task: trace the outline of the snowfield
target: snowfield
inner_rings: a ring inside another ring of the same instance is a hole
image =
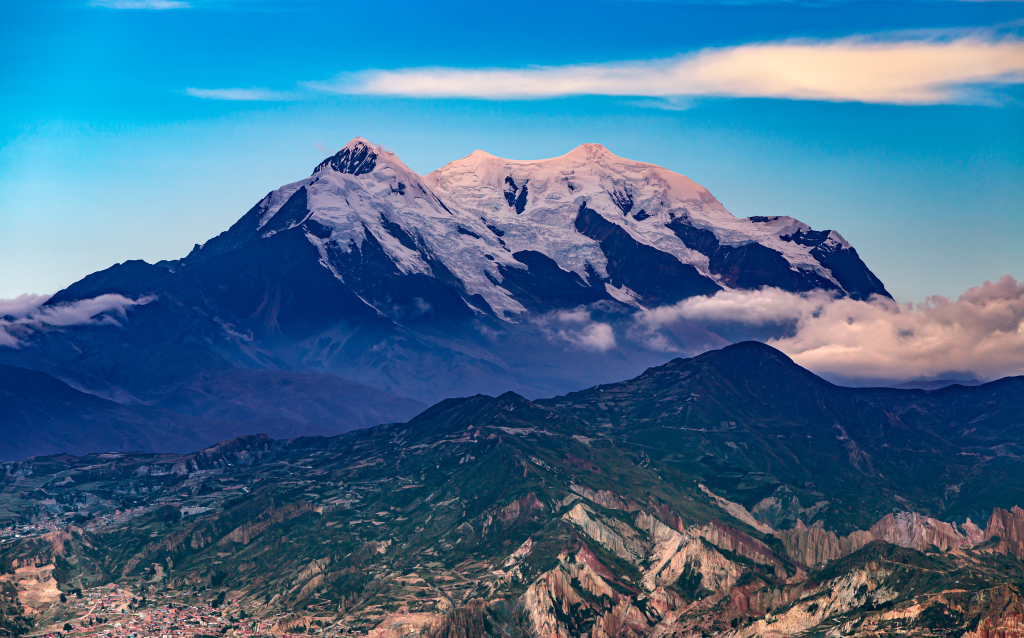
[[[577,275],[583,285],[603,290],[609,297],[638,308],[648,307],[643,294],[615,280],[601,238],[580,231],[577,220],[584,208],[594,212],[638,244],[671,256],[723,289],[738,288],[704,251],[687,244],[676,229],[682,226],[710,232],[720,251],[757,244],[778,254],[793,273],[810,276],[841,293],[865,293],[848,289],[814,252],[852,251],[852,247],[836,232],[816,233],[807,225],[790,217],[735,218],[708,190],[684,176],[655,165],[618,157],[599,144],[585,144],[558,158],[530,161],[506,160],[479,150],[422,177],[411,170],[394,154],[361,138],[355,138],[334,156],[323,162],[309,178],[284,186],[260,201],[258,231],[262,238],[305,223],[307,239],[321,251],[321,263],[344,281],[344,270],[335,266],[336,254],[360,250],[371,235],[402,274],[423,274],[439,279],[454,277],[469,298],[479,295],[496,317],[518,323],[529,311],[503,283],[510,269],[528,269],[515,254],[530,250],[550,258],[562,270]],[[284,220],[281,214],[303,189],[306,203],[298,215],[288,209]]]

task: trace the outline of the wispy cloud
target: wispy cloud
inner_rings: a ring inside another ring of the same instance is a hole
[[[533,321],[550,340],[566,342],[579,349],[603,352],[617,346],[613,328],[609,324],[593,320],[589,311],[582,308],[571,311],[560,311],[541,316]]]
[[[983,102],[991,100],[991,93],[978,87],[1024,83],[1024,42],[1017,38],[982,35],[962,35],[951,38],[881,40],[859,37],[821,41],[794,40],[709,49],[670,59],[564,66],[540,66],[518,69],[415,68],[394,70],[372,70],[340,76],[331,81],[306,83],[312,89],[332,93],[400,96],[425,98],[538,99],[578,95],[599,95],[650,98],[677,98],[687,96],[751,97],[915,105]]]
[[[877,379],[900,380],[941,377],[951,374],[966,374],[989,378],[1024,374],[1024,284],[1008,276],[970,289],[954,300],[936,295],[919,304],[899,304],[883,297],[861,302],[824,293],[794,294],[775,289],[721,292],[711,297],[699,297],[644,313],[637,320],[652,337],[648,344],[668,343],[657,339],[657,330],[679,320],[707,323],[724,322],[745,324],[749,326],[790,325],[788,335],[767,342],[790,355],[796,362],[820,374],[849,379]]]
[[[191,8],[189,2],[178,0],[90,0],[89,5],[95,7],[99,7],[111,9],[138,10],[163,10]]]
[[[293,99],[293,95],[288,92],[273,91],[265,88],[231,88],[209,89],[188,87],[185,91],[186,95],[203,99],[234,101],[285,101]]]
[[[156,297],[150,296],[135,300],[116,294],[108,294],[85,300],[51,306],[43,306],[50,296],[27,294],[11,299],[0,299],[0,346],[19,348],[25,339],[37,330],[45,325],[62,327],[89,324],[105,324],[120,325],[120,321],[127,317],[127,309],[134,306],[150,303]]]

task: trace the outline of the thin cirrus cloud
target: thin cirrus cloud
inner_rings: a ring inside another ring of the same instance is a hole
[[[120,321],[126,318],[128,308],[149,303],[155,299],[152,295],[135,300],[116,294],[105,294],[94,298],[50,306],[44,306],[50,295],[25,294],[12,299],[0,299],[0,346],[17,348],[23,345],[25,339],[38,330],[46,326],[66,327],[75,325],[96,324],[120,325]]]
[[[643,313],[637,320],[651,344],[665,343],[658,340],[658,329],[681,320],[703,323],[725,322],[756,326],[788,324],[792,328],[786,335],[767,342],[791,356],[797,363],[820,374],[847,379],[882,380],[904,380],[969,375],[992,378],[1024,374],[1024,284],[1007,275],[997,281],[970,288],[956,299],[934,296],[919,304],[901,304],[877,296],[868,301],[839,298],[824,292],[796,294],[770,288],[753,291],[724,291],[710,297],[698,297]]]
[[[1017,38],[974,34],[942,39],[883,41],[860,37],[818,41],[781,41],[708,49],[670,59],[561,66],[540,66],[516,69],[413,68],[393,70],[371,70],[339,76],[334,81],[305,83],[312,89],[329,93],[427,98],[540,99],[580,95],[597,95],[668,99],[690,96],[746,97],[917,105],[993,102],[991,86],[1024,83],[1024,42]]]
[[[273,91],[263,88],[231,88],[209,89],[188,87],[184,93],[189,96],[203,99],[231,101],[287,101],[293,99],[293,94],[286,92]]]
[[[94,7],[98,7],[110,9],[133,10],[162,10],[191,8],[191,3],[179,0],[90,0],[89,5]]]

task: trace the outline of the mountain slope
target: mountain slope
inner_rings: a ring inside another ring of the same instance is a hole
[[[799,510],[821,502],[844,503],[844,508],[819,507],[814,515],[831,528],[844,532],[865,528],[908,499],[920,510],[934,516],[981,519],[1000,498],[1015,503],[1024,501],[1024,487],[1010,475],[1024,471],[1024,431],[1017,425],[1024,422],[1024,377],[1009,378],[975,387],[956,387],[935,391],[844,388],[831,384],[795,364],[781,352],[758,342],[744,342],[688,359],[677,359],[628,381],[600,386],[538,403],[572,415],[632,443],[656,446],[671,452],[666,461],[679,475],[700,479],[714,491],[753,510],[764,499],[774,497]]]
[[[428,403],[452,396],[513,390],[528,396],[547,396],[632,376],[667,359],[665,352],[632,335],[634,312],[725,289],[774,286],[793,291],[824,290],[857,298],[889,294],[844,239],[835,231],[816,231],[789,217],[734,218],[705,188],[664,168],[615,156],[599,145],[586,144],[559,158],[534,161],[504,160],[479,151],[425,176],[416,175],[393,154],[358,137],[303,179],[271,192],[228,229],[179,260],[158,263],[126,262],[86,277],[48,299],[49,306],[72,304],[104,294],[117,294],[141,301],[115,320],[70,327],[39,326],[19,349],[0,348],[0,362],[42,370],[107,397],[153,404],[192,378],[233,368],[329,373]],[[676,352],[693,354],[728,342],[699,325],[684,325],[665,336]]]
[[[425,407],[416,401],[395,397],[377,389],[331,376],[264,370],[229,369],[194,377],[171,389],[152,405],[125,405],[77,390],[60,380],[36,370],[0,365],[0,459],[9,460],[64,452],[74,454],[116,451],[186,452],[224,439],[258,431],[278,437],[305,435],[328,435],[410,417]]]
[[[853,391],[828,384],[764,345],[744,343],[649,370],[636,379],[534,403],[512,393],[444,400],[404,424],[381,425],[330,438],[307,437],[285,441],[246,436],[188,455],[140,454],[44,457],[0,466],[9,488],[0,493],[0,520],[53,522],[54,529],[0,546],[1,564],[43,566],[64,590],[114,581],[131,593],[185,608],[224,601],[224,618],[260,617],[279,633],[402,635],[581,636],[819,636],[840,628],[848,636],[1013,636],[1024,607],[1024,520],[1020,436],[1012,426],[1024,406],[1017,378],[959,393],[885,390]],[[944,428],[950,414],[991,413],[991,397],[1003,397],[1002,411],[980,427],[990,434],[985,444],[961,440]],[[948,484],[933,480],[928,489],[884,452],[890,446],[913,470],[926,461],[939,464],[979,513],[970,520]],[[75,609],[50,597],[39,625],[61,624]],[[908,400],[917,407],[915,424],[889,417]],[[1017,468],[998,477],[1000,492],[984,491],[999,463]],[[117,623],[149,613],[146,609],[116,617]],[[35,581],[18,580],[27,600]],[[863,452],[857,459],[848,455],[851,442]]]
[[[197,445],[208,445],[227,432],[205,431],[200,420],[145,406],[126,406],[79,391],[44,373],[3,365],[0,369],[0,458],[11,460],[32,456],[67,452],[81,454],[100,451],[135,451],[147,449],[170,451],[185,451]]]

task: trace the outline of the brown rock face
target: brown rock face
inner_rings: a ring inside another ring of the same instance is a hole
[[[1024,559],[1024,509],[1015,505],[1011,510],[998,508],[994,510],[984,534],[985,541],[994,537],[999,537],[998,551],[1010,553],[1020,559]]]
[[[975,630],[964,634],[962,638],[1024,638],[1024,603],[1015,587],[1006,585],[1002,585],[989,591],[983,600],[974,600],[970,611],[979,613],[982,617]]]
[[[281,507],[271,508],[266,512],[255,522],[248,522],[230,532],[221,542],[225,543],[230,542],[240,543],[244,545],[250,543],[254,538],[274,525],[297,517],[303,514],[314,511],[314,504],[303,501],[290,503]]]
[[[912,512],[901,512],[887,515],[868,530],[874,538],[900,546],[925,551],[933,545],[944,551],[972,545],[971,540],[954,525]]]
[[[849,536],[838,537],[834,532],[824,529],[820,521],[808,529],[800,520],[793,529],[773,532],[781,540],[789,557],[800,565],[810,568],[819,567],[857,551],[874,540],[882,540],[892,544],[921,551],[936,547],[943,551],[975,546],[996,536],[1001,540],[995,550],[1024,558],[1024,510],[1016,506],[1010,510],[995,509],[985,531],[968,519],[960,526],[910,512],[902,512],[886,515],[867,531],[854,531]]]
[[[785,578],[786,574],[781,562],[776,558],[770,547],[745,533],[722,523],[715,518],[709,524],[699,529],[699,535],[712,544],[720,548],[750,559],[760,564],[771,565],[775,568],[777,576]]]
[[[506,506],[500,509],[497,514],[497,518],[503,523],[509,523],[515,521],[521,517],[527,518],[531,516],[534,511],[539,511],[543,510],[544,506],[532,491],[525,496],[518,499]]]
[[[846,556],[860,549],[875,539],[870,532],[857,530],[847,536],[839,537],[833,532],[825,529],[820,521],[808,529],[800,520],[797,526],[791,530],[777,531],[774,535],[781,540],[790,558],[799,564],[809,568],[820,567],[826,563]]]
[[[1007,617],[987,619],[980,623],[975,632],[965,634],[963,638],[1024,638],[1024,622],[1019,614]]]
[[[573,483],[570,487],[571,490],[584,498],[609,509],[613,509],[630,512],[638,511],[640,507],[636,502],[626,500],[609,490],[594,490],[584,485]]]
[[[547,638],[567,638],[581,634],[580,628],[573,623],[570,616],[572,612],[578,613],[584,609],[594,612],[586,598],[604,598],[613,604],[612,614],[604,614],[599,626],[612,628],[616,632],[628,624],[628,613],[631,606],[626,598],[618,592],[597,572],[590,567],[590,562],[596,562],[592,555],[577,555],[562,555],[557,566],[539,577],[520,598],[519,603],[525,613],[533,634]]]

